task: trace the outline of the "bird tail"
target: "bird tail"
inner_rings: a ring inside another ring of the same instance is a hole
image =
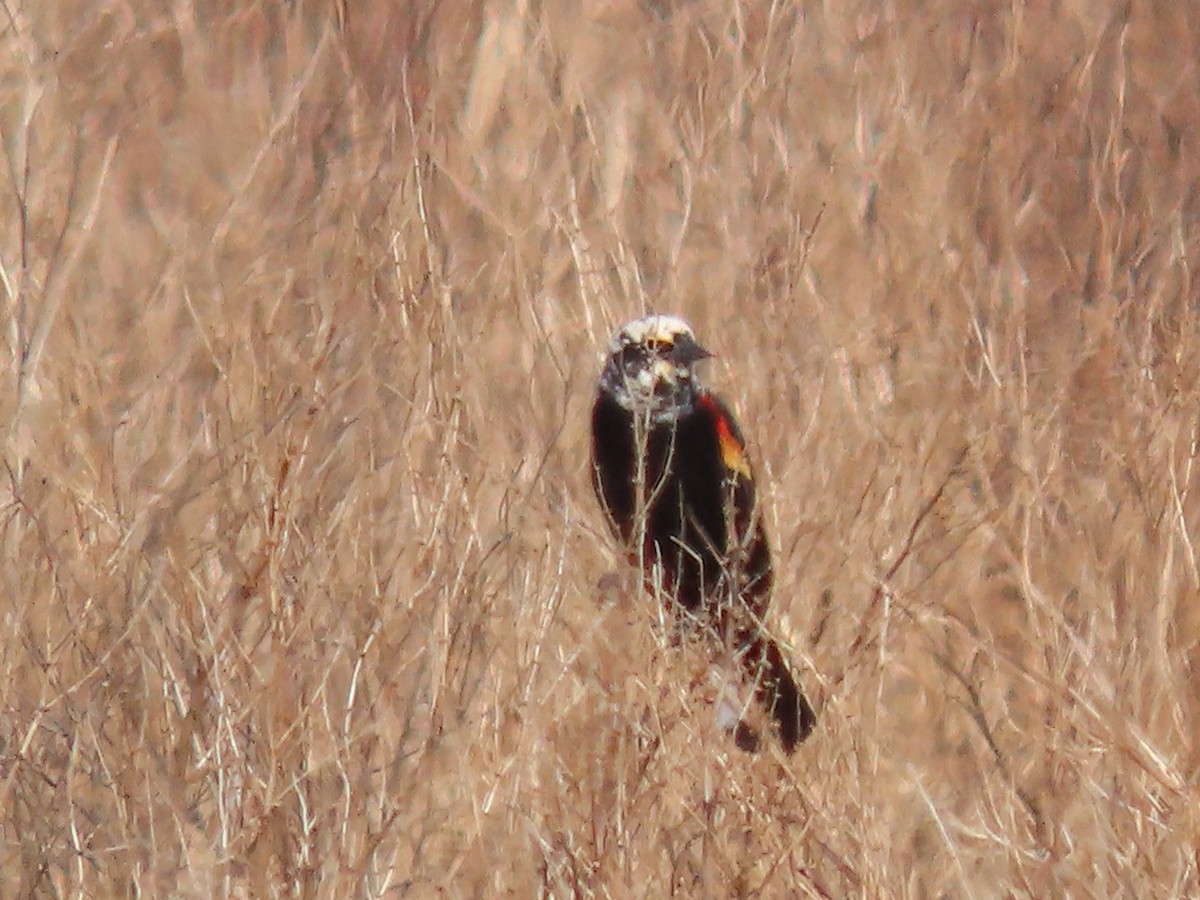
[[[744,635],[739,643],[742,649],[740,654],[744,668],[754,685],[757,700],[777,723],[783,749],[789,754],[810,735],[816,725],[816,714],[789,669],[782,649],[775,640],[756,629],[753,633]]]

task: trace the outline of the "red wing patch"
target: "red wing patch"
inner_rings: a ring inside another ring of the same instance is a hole
[[[699,401],[711,415],[717,431],[718,446],[722,460],[727,469],[749,479],[753,478],[752,470],[744,446],[729,413],[720,402],[710,395],[702,394]]]

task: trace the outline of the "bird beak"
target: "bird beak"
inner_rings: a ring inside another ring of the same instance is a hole
[[[705,359],[711,358],[715,355],[695,341],[690,340],[677,340],[669,355],[673,362],[682,365],[690,365]]]

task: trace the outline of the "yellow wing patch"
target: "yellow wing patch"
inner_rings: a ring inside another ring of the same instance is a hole
[[[723,462],[727,469],[749,479],[753,478],[752,469],[743,444],[737,436],[725,410],[710,398],[705,396],[704,402],[712,414],[716,426],[719,451]]]
[[[722,459],[727,468],[749,479],[753,477],[751,468],[743,447],[730,430],[726,419],[722,418],[718,420],[718,439]]]

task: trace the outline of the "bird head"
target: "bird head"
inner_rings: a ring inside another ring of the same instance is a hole
[[[690,325],[678,316],[655,314],[631,321],[618,330],[610,343],[601,380],[601,390],[608,392],[624,409],[649,415],[655,423],[672,422],[692,409],[700,386],[696,365],[713,354],[699,344]]]

